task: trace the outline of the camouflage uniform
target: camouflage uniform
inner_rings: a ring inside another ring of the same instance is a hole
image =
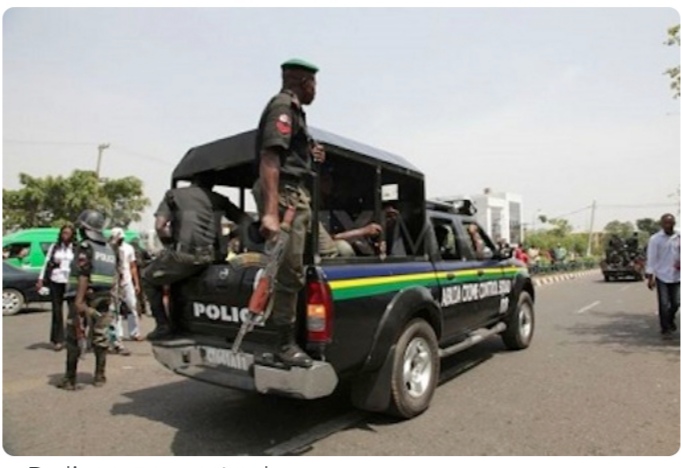
[[[313,364],[308,356],[298,348],[295,342],[295,328],[298,293],[305,285],[303,259],[307,233],[310,228],[311,217],[310,194],[305,185],[314,173],[312,169],[312,151],[313,141],[308,132],[305,113],[297,96],[290,90],[284,89],[268,102],[261,116],[256,135],[256,167],[260,167],[260,158],[263,150],[268,150],[280,155],[279,184],[278,190],[280,220],[289,205],[295,208],[295,216],[290,228],[290,235],[276,279],[273,297],[272,320],[279,332],[279,358],[290,364],[308,367]],[[253,195],[261,218],[265,212],[262,181],[258,179],[253,186]],[[301,68],[314,74],[318,69],[310,64],[294,60],[283,64],[282,69]]]
[[[67,352],[66,373],[59,387],[71,390],[75,388],[78,359],[82,356],[87,341],[84,322],[90,323],[90,334],[96,360],[94,386],[102,386],[106,380],[105,376],[106,356],[110,341],[109,332],[113,323],[114,317],[112,309],[111,288],[115,274],[115,257],[111,248],[105,243],[100,243],[87,239],[78,244],[70,273],[68,290],[65,295],[68,306],[68,314],[66,324],[66,344]],[[88,288],[85,297],[85,310],[79,311],[76,302],[78,283],[81,278],[87,278]]]

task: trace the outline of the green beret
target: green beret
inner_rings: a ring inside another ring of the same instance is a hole
[[[318,72],[319,68],[313,64],[304,60],[300,59],[291,59],[281,64],[281,70],[294,69],[300,69],[308,71],[314,73]]]

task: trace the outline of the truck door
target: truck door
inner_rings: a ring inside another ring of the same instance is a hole
[[[504,270],[503,264],[498,258],[494,258],[495,249],[494,245],[482,228],[473,219],[462,219],[460,225],[462,229],[462,238],[464,242],[463,252],[474,259],[473,265],[476,271],[477,281],[477,289],[476,293],[479,312],[470,325],[476,328],[488,323],[502,311],[502,298],[507,296],[505,289]]]
[[[479,305],[471,298],[471,292],[478,281],[476,264],[466,259],[462,247],[462,241],[452,219],[445,217],[432,217],[432,221],[436,242],[436,248],[439,254],[433,259],[440,287],[440,295],[439,299],[443,313],[443,341],[452,341],[469,331],[479,315]]]

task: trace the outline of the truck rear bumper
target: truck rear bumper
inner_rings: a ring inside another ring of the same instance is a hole
[[[186,338],[152,342],[155,359],[172,371],[187,377],[225,387],[266,394],[276,394],[306,400],[319,398],[330,395],[336,387],[338,380],[335,370],[329,363],[316,360],[311,368],[292,367],[287,369],[265,365],[256,362],[254,355],[246,352],[232,353],[229,349],[200,343],[195,340]]]

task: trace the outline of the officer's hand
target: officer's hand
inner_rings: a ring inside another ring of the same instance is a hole
[[[138,295],[141,293],[141,289],[139,284],[136,284],[134,288],[135,294]]]
[[[36,291],[40,291],[43,287],[43,280],[38,280],[35,287]]]
[[[655,279],[652,275],[648,277],[648,280],[647,285],[649,290],[653,290],[655,287]]]
[[[315,143],[311,150],[314,162],[323,163],[325,162],[325,151],[324,147],[320,144],[319,143]]]
[[[366,226],[365,226],[364,230],[365,236],[371,237],[375,237],[379,235],[382,231],[382,229],[380,225],[376,223],[372,223]]]
[[[268,240],[274,240],[278,234],[280,230],[280,222],[278,216],[274,215],[264,215],[261,221],[260,232],[263,237]]]

